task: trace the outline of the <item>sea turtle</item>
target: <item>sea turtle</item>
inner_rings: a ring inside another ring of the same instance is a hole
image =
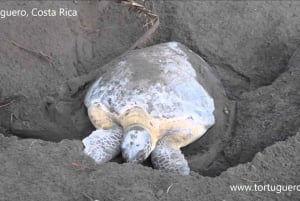
[[[189,61],[186,55],[177,42],[171,42],[151,47],[147,52],[137,50],[123,60],[108,67],[102,76],[92,84],[85,97],[85,102],[90,120],[96,128],[94,132],[83,140],[85,147],[84,152],[99,163],[107,162],[121,152],[124,159],[128,162],[142,162],[151,154],[152,163],[155,168],[184,175],[189,174],[190,169],[180,149],[201,137],[215,122],[214,113],[214,101],[197,79],[198,74]]]

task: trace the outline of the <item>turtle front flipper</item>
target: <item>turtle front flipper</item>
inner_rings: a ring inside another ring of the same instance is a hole
[[[83,139],[83,143],[85,147],[84,152],[86,154],[92,158],[98,163],[104,163],[110,160],[119,154],[121,149],[122,129],[119,127],[113,127],[111,128],[106,130],[102,129],[98,129],[94,131],[87,137]]]
[[[121,149],[121,142],[123,135],[123,131],[121,127],[116,123],[113,115],[109,112],[101,105],[97,104],[89,107],[88,110],[88,114],[90,119],[93,125],[98,129],[94,131],[82,141],[85,147],[84,152],[98,163],[104,163],[110,160],[119,154]]]
[[[183,154],[172,138],[172,136],[165,136],[165,137],[158,141],[156,147],[151,154],[151,158],[154,168],[168,172],[173,173],[184,175],[189,175],[190,171],[190,169],[186,160]]]

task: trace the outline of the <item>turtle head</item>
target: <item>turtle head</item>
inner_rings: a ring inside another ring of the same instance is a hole
[[[147,128],[144,127],[140,125],[133,125],[129,127],[125,130],[125,131],[123,139],[121,146],[122,151],[122,155],[126,162],[139,163],[143,162],[150,154],[153,149],[152,146],[152,141],[151,136]]]

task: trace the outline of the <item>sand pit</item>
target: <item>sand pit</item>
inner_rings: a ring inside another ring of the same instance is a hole
[[[191,175],[186,177],[166,174],[143,165],[122,164],[118,160],[102,165],[97,165],[82,153],[83,147],[80,140],[89,134],[93,128],[89,121],[82,101],[87,88],[92,81],[105,70],[103,66],[129,50],[132,46],[145,32],[142,21],[132,12],[116,1],[32,1],[28,2],[6,1],[0,3],[1,9],[10,10],[16,9],[25,10],[30,15],[0,18],[0,134],[0,156],[1,160],[0,175],[0,200],[89,200],[88,196],[95,200],[251,200],[297,200],[299,195],[297,190],[279,193],[273,192],[236,192],[229,187],[237,184],[254,185],[299,185],[300,74],[300,26],[300,3],[285,1],[248,1],[244,2],[226,1],[193,1],[184,3],[179,1],[158,1],[146,0],[146,5],[160,16],[160,27],[148,45],[172,41],[177,41],[185,45],[203,58],[212,68],[221,81],[231,105],[235,112],[230,123],[230,131],[220,145],[213,143],[217,140],[207,135],[183,150],[193,171]],[[78,11],[78,16],[31,16],[30,12],[34,7],[41,10],[65,8]],[[218,154],[213,153],[218,148]],[[213,156],[214,160],[207,160]]]

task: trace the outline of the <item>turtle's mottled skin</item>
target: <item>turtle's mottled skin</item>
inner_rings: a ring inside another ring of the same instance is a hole
[[[171,42],[164,44],[158,45],[146,54],[142,51],[135,54],[113,66],[92,85],[85,97],[85,104],[88,109],[89,118],[97,130],[82,141],[86,145],[85,152],[99,163],[105,162],[114,157],[122,150],[122,154],[127,162],[140,162],[144,160],[152,153],[152,161],[155,168],[181,174],[189,174],[189,167],[180,149],[201,137],[215,122],[213,100],[206,91],[196,79],[197,73],[188,60],[186,55],[180,48],[176,42]]]

